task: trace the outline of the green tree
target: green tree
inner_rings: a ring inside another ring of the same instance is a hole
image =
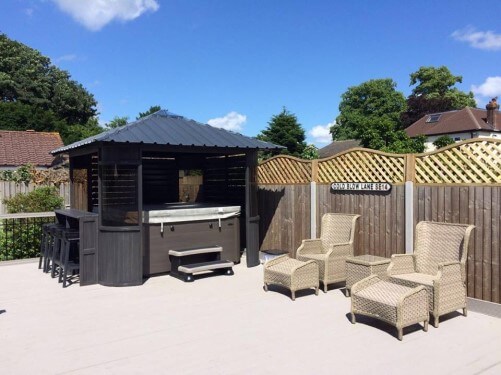
[[[102,129],[98,126],[96,117],[97,111],[95,98],[81,84],[71,79],[71,74],[52,65],[50,59],[44,56],[38,51],[16,41],[11,40],[4,34],[0,34],[0,129],[19,130],[58,131],[66,144],[100,132]]]
[[[139,120],[141,118],[145,117],[158,111],[161,110],[161,107],[157,105],[153,106],[149,106],[151,107],[145,112],[140,112],[137,118],[135,119]]]
[[[396,83],[391,79],[376,79],[367,81],[357,86],[350,87],[343,95],[339,108],[340,113],[336,120],[336,124],[330,129],[334,140],[359,139],[364,147],[390,152],[402,153],[413,152],[422,152],[424,148],[424,137],[410,139],[401,127],[400,116],[405,109],[405,99],[402,93],[396,90]]]
[[[319,157],[318,153],[318,149],[315,145],[311,144],[308,144],[304,149],[301,155],[301,158],[304,159],[311,160],[320,158]]]
[[[58,130],[68,126],[67,122],[60,119],[50,110],[45,110],[39,107],[18,102],[4,102],[0,101],[0,129],[9,130],[16,130],[20,131],[24,130],[49,131],[58,131]]]
[[[295,114],[291,113],[284,107],[281,113],[277,115],[273,115],[271,119],[268,123],[268,127],[257,136],[258,139],[287,147],[283,150],[282,153],[298,157],[300,158],[306,146],[305,139],[305,133]]]
[[[446,112],[454,109],[451,99],[438,97],[434,98],[428,98],[422,95],[418,96],[411,94],[407,99],[407,110],[401,113],[401,121],[403,128],[406,128],[423,117],[428,114]]]
[[[455,142],[450,136],[446,135],[443,135],[439,137],[433,142],[433,144],[437,149],[442,148],[455,143]]]
[[[466,106],[475,107],[476,103],[472,92],[465,93],[453,86],[458,83],[462,83],[462,76],[454,76],[446,66],[435,67],[431,66],[423,66],[410,75],[410,86],[416,85],[412,91],[412,95],[420,96],[424,96],[429,99],[436,98],[442,98],[449,99],[451,102],[452,109],[460,109],[466,107]]]
[[[73,125],[69,125],[59,128],[58,130],[65,144],[70,144],[78,141],[101,133],[104,129],[100,127],[97,118],[94,117],[89,119],[87,123],[84,125],[77,124]]]
[[[129,118],[128,116],[124,116],[120,117],[119,116],[115,116],[110,122],[106,124],[106,127],[110,129],[117,128],[126,125],[128,122]]]
[[[96,115],[96,102],[93,96],[80,84],[72,79],[69,73],[52,65],[50,59],[44,56],[38,51],[16,41],[10,39],[4,34],[0,34],[0,102],[18,102],[51,111],[59,118],[70,124],[76,124],[85,125],[89,119]]]
[[[462,83],[462,77],[453,75],[446,66],[436,67],[428,66],[430,67],[421,67],[415,72],[410,75],[410,86],[415,85],[410,96],[407,99],[407,110],[402,113],[401,119],[403,127],[406,128],[427,114],[444,112],[448,111],[461,109],[467,106],[476,107],[476,103],[472,92],[465,93],[454,87],[458,83]]]

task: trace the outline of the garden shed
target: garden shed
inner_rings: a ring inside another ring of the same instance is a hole
[[[257,213],[257,189],[256,172],[259,150],[278,150],[282,147],[194,121],[161,109],[155,113],[123,126],[54,150],[53,154],[69,153],[72,209],[90,213],[98,218],[96,224],[87,226],[92,235],[80,233],[80,276],[82,284],[93,283],[114,286],[139,285],[144,277],[170,271],[169,249],[185,246],[206,246],[215,241],[224,248],[223,255],[231,261],[239,262],[241,253],[245,247],[248,267],[259,265],[259,217]],[[190,202],[185,202],[179,188],[180,175],[197,175],[202,182],[195,197],[190,197]]]

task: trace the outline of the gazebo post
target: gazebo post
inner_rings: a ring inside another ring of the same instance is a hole
[[[253,267],[260,264],[259,257],[259,220],[257,200],[257,175],[258,155],[257,151],[253,151],[246,153],[245,195],[246,232],[246,257],[247,267]]]

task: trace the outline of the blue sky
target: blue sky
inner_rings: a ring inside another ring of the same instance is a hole
[[[404,95],[410,94],[409,75],[421,66],[447,66],[454,74],[463,76],[462,90],[473,90],[479,106],[483,107],[492,96],[501,95],[501,1],[475,1],[467,0],[445,1],[367,1],[235,0],[231,1],[161,0],[3,0],[0,15],[0,31],[12,38],[39,50],[93,93],[99,104],[100,122],[104,123],[116,116],[128,116],[132,119],[152,105],[158,105],[175,113],[254,136],[266,127],[272,115],[279,113],[284,106],[296,115],[307,133],[308,141],[322,147],[328,140],[327,128],[337,115],[341,95],[350,87],[375,78],[393,78]]]

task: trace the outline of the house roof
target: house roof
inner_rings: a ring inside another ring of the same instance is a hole
[[[26,164],[31,164],[37,167],[50,167],[54,161],[54,157],[49,153],[54,149],[64,145],[58,132],[38,132],[30,130],[24,131],[14,131],[0,130],[0,166],[7,167],[17,167]]]
[[[419,135],[439,135],[483,130],[484,131],[490,131],[501,132],[501,119],[497,120],[496,128],[486,122],[487,111],[482,109],[466,107],[458,110],[426,115],[405,129],[406,133],[411,137]],[[438,121],[428,122],[430,117],[434,115],[440,115]],[[499,118],[499,113],[496,114]]]
[[[342,141],[335,141],[324,147],[318,150],[319,158],[325,158],[334,155],[352,148],[360,147],[361,145],[360,140],[344,140]]]
[[[161,110],[150,115],[121,127],[109,130],[94,136],[57,149],[51,152],[56,154],[98,142],[135,143],[178,146],[205,147],[233,148],[270,150],[284,148],[281,146],[262,141],[233,132],[197,122],[164,110]]]

